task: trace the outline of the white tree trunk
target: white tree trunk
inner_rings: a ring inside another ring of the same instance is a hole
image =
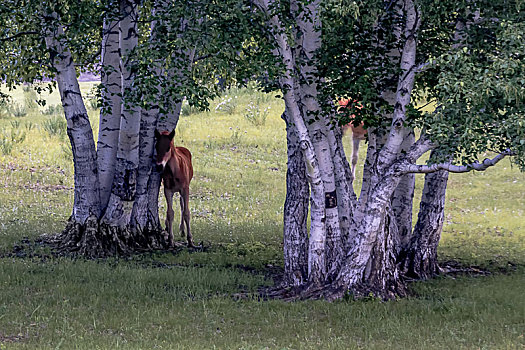
[[[308,213],[309,190],[303,153],[300,147],[299,139],[291,121],[285,110],[282,117],[286,123],[287,137],[287,152],[288,158],[286,180],[287,187],[284,207],[283,224],[284,273],[282,284],[283,287],[298,287],[306,283],[308,279],[307,273],[308,249],[308,233],[306,229]]]
[[[412,233],[412,224],[413,202],[415,183],[415,174],[404,174],[401,179],[398,186],[394,192],[392,199],[393,218],[396,222],[399,233],[399,243],[397,246],[400,248],[406,245]],[[413,131],[405,127],[405,137],[401,147],[402,151],[406,152],[415,143],[415,136]]]
[[[314,0],[306,5],[304,10],[295,14],[299,33],[296,45],[296,56],[301,58],[297,66],[300,76],[298,93],[303,117],[307,122],[307,128],[314,147],[318,162],[325,193],[324,211],[312,212],[312,214],[321,215],[320,221],[324,218],[325,240],[325,260],[328,279],[336,276],[343,251],[337,199],[336,183],[334,173],[334,166],[332,150],[329,141],[329,120],[324,116],[319,104],[317,88],[318,74],[315,56],[321,45],[321,25],[319,13],[320,0]]]
[[[401,54],[400,71],[396,95],[396,101],[394,107],[394,112],[392,122],[387,140],[379,155],[378,164],[378,168],[381,173],[386,170],[397,158],[401,149],[404,139],[404,125],[406,118],[406,109],[410,102],[412,90],[414,85],[416,73],[416,47],[417,42],[416,38],[421,19],[415,4],[412,0],[404,0],[405,25],[404,28],[404,44]]]
[[[153,160],[155,140],[154,133],[157,126],[158,114],[158,109],[154,108],[148,111],[141,109],[141,116],[139,140],[139,162],[137,170],[137,180],[136,193],[133,205],[132,214],[132,219],[130,223],[135,230],[134,234],[139,238],[142,236],[154,236],[149,238],[143,237],[146,241],[152,241],[147,243],[149,245],[158,245],[158,240],[155,236],[161,229],[158,213],[158,196],[160,184],[160,173],[156,171]],[[150,202],[150,197],[156,197],[154,203]]]
[[[96,236],[99,227],[98,222],[100,214],[100,198],[96,152],[94,140],[90,123],[82,98],[76,74],[73,58],[69,50],[59,39],[65,34],[61,25],[55,28],[46,27],[50,24],[44,21],[43,25],[46,29],[46,46],[50,54],[51,65],[57,70],[56,78],[67,123],[67,133],[71,144],[74,164],[74,201],[72,214],[63,232],[55,239],[59,249],[78,250],[82,255],[93,256],[93,252],[100,248]],[[57,19],[57,15],[54,13],[48,16]]]
[[[400,259],[401,269],[406,276],[418,279],[427,279],[436,275],[439,270],[437,258],[437,249],[441,234],[444,218],[445,196],[449,172],[443,170],[425,175],[425,182],[418,216],[418,220],[414,228],[414,231],[409,240],[403,245],[403,249],[400,254]]]
[[[102,59],[101,84],[105,87],[102,91],[102,97],[103,105],[101,109],[99,127],[99,133],[97,147],[97,158],[99,173],[101,204],[102,210],[105,210],[110,196],[116,163],[120,124],[121,104],[122,100],[121,95],[121,72],[118,68],[120,63],[119,36],[119,20],[106,19],[104,22],[102,44]]]
[[[76,224],[84,225],[89,217],[99,218],[100,212],[100,200],[95,145],[92,131],[86,109],[83,102],[80,89],[76,75],[75,65],[70,51],[57,38],[64,35],[63,27],[59,26],[58,28],[50,28],[46,30],[46,45],[51,57],[51,63],[57,72],[56,78],[67,123],[67,132],[71,144],[74,161],[74,183],[75,187],[74,202],[71,219]]]
[[[127,103],[123,103],[121,110],[120,128],[116,164],[111,193],[103,221],[105,225],[125,230],[129,224],[136,192],[139,155],[140,109]],[[121,64],[122,84],[122,93],[124,101],[131,89],[134,77],[131,68],[130,54],[138,43],[138,17],[137,4],[126,0],[121,0],[120,5],[121,12],[120,35],[120,48],[122,56]],[[115,231],[116,236],[120,235]]]
[[[419,19],[415,5],[411,0],[404,0],[404,8],[406,19],[404,33],[405,40],[401,56],[400,71],[393,117],[389,134],[385,144],[381,147],[381,139],[380,130],[369,130],[369,148],[365,168],[365,178],[357,209],[354,215],[354,222],[357,226],[351,242],[349,250],[335,284],[336,291],[332,296],[339,297],[341,292],[349,290],[356,294],[364,294],[371,293],[383,298],[391,298],[405,293],[405,287],[396,264],[396,245],[398,241],[398,229],[396,220],[390,207],[392,197],[401,179],[399,167],[393,168],[399,156],[405,137],[404,123],[406,118],[406,107],[409,103],[415,77],[416,37]]]
[[[296,128],[300,146],[303,151],[306,168],[311,190],[311,220],[308,259],[308,274],[309,284],[316,286],[322,285],[326,278],[325,243],[326,239],[325,222],[325,190],[316,153],[297,99],[299,95],[296,90],[297,82],[294,78],[297,68],[290,44],[278,17],[270,14],[268,0],[257,0],[256,3],[263,12],[268,15],[268,25],[273,29],[271,33],[278,49],[274,53],[283,63],[285,71],[279,81],[286,107],[290,117]]]
[[[166,237],[160,237],[158,233],[162,231],[160,224],[158,212],[159,191],[161,182],[161,174],[157,171],[153,161],[154,157],[154,147],[155,143],[154,134],[155,129],[162,131],[170,131],[176,129],[182,106],[182,102],[177,102],[172,112],[165,114],[161,113],[159,105],[154,105],[148,111],[142,110],[140,134],[139,166],[138,170],[137,191],[132,214],[132,224],[136,235],[144,240],[146,245],[154,247],[163,246],[167,243]],[[160,76],[165,73],[172,80],[175,85],[179,84],[179,77],[182,81],[184,68],[166,70],[162,66],[163,62],[156,62],[156,73]],[[187,68],[191,70],[195,52],[194,50],[179,50],[177,54],[181,57],[187,62]],[[156,14],[160,14],[169,4],[163,0],[157,0],[152,11]],[[156,28],[158,24],[155,20],[152,24],[150,42],[164,39],[159,37]],[[173,101],[166,101],[164,96],[158,94],[157,103],[163,104],[165,108],[172,105]]]
[[[349,164],[345,155],[342,140],[342,133],[340,128],[334,128],[328,131],[328,139],[333,157],[337,198],[337,204],[341,237],[340,244],[343,253],[347,251],[347,245],[350,235],[350,230],[355,208],[357,204],[357,198],[352,186],[353,176]],[[336,263],[340,265],[343,254],[334,257],[340,261]]]
[[[382,298],[391,298],[405,293],[405,287],[401,280],[396,264],[395,246],[398,234],[396,222],[392,218],[390,206],[390,199],[399,181],[399,177],[391,177],[376,184],[375,189],[370,192],[370,197],[366,204],[362,206],[360,220],[357,227],[357,232],[352,245],[346,256],[339,274],[335,283],[335,289],[332,295],[328,295],[329,298],[341,296],[347,290],[358,296],[365,296],[371,293]]]

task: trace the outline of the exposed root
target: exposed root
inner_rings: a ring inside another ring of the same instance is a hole
[[[380,284],[373,286],[362,283],[350,286],[346,286],[340,281],[335,281],[321,285],[306,284],[301,286],[291,286],[283,284],[275,288],[267,289],[261,291],[261,297],[268,299],[277,299],[287,301],[312,300],[321,300],[333,301],[350,298],[351,299],[361,299],[376,298],[382,300],[391,300],[401,297],[405,297],[409,294],[405,279],[401,279],[394,281],[389,281],[384,285]]]
[[[95,216],[90,216],[83,225],[70,218],[63,232],[57,236],[51,237],[47,237],[46,241],[58,252],[67,254],[80,255],[89,258],[96,258],[120,255],[128,255],[136,252],[140,252],[158,249],[168,249],[169,245],[165,234],[161,229],[159,225],[148,225],[143,228],[126,226],[126,227],[111,226],[104,223],[100,223]]]
[[[465,266],[460,263],[456,261],[447,261],[439,264],[439,274],[443,275],[452,276],[462,275],[477,276],[486,276],[492,273],[488,270],[479,266]]]

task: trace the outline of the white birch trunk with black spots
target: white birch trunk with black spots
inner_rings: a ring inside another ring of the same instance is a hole
[[[440,238],[444,220],[445,198],[449,172],[442,170],[432,173],[426,174],[424,187],[419,209],[418,220],[414,228],[413,233],[408,241],[404,245],[399,257],[401,269],[407,277],[418,279],[427,279],[435,276],[439,271],[437,256],[437,250]]]
[[[272,34],[277,46],[275,54],[283,63],[285,70],[279,81],[288,114],[296,129],[300,146],[303,152],[307,175],[310,184],[311,194],[310,219],[311,217],[308,258],[308,284],[320,287],[326,278],[325,243],[326,239],[325,220],[325,191],[318,159],[300,107],[299,94],[296,90],[297,83],[294,77],[297,68],[292,50],[278,17],[270,14],[268,0],[258,0],[257,3],[261,10],[269,16],[268,25],[275,29]]]
[[[139,136],[141,119],[140,114],[140,109],[128,103],[122,103],[116,164],[111,193],[103,221],[105,225],[116,228],[114,235],[119,236],[118,230],[125,230],[129,224],[136,193],[139,156]],[[120,5],[121,12],[120,33],[120,48],[122,56],[120,68],[122,80],[122,93],[124,102],[131,89],[134,77],[131,68],[132,64],[130,54],[138,43],[138,19],[137,4],[126,0],[121,0]]]
[[[309,189],[303,153],[300,147],[299,139],[291,122],[285,111],[282,117],[286,123],[287,137],[287,153],[288,157],[286,179],[287,186],[284,207],[283,230],[284,266],[284,275],[282,283],[282,287],[298,287],[307,282],[308,240],[307,223],[309,195]]]
[[[102,96],[102,106],[100,116],[99,129],[99,133],[97,145],[97,158],[99,173],[101,204],[104,211],[109,200],[115,169],[120,126],[121,102],[121,72],[118,68],[120,63],[119,34],[119,21],[116,20],[106,19],[104,23],[101,54],[102,58],[101,85],[103,85]]]
[[[396,222],[399,234],[399,244],[395,244],[399,249],[407,244],[405,243],[410,239],[412,232],[413,196],[414,198],[415,180],[415,174],[411,174],[409,173],[402,176],[398,186],[394,192],[391,205],[393,212],[393,218]],[[405,152],[415,143],[415,136],[413,131],[407,128],[405,130],[405,138],[401,147],[402,151]]]
[[[342,253],[347,251],[347,243],[349,239],[352,219],[357,201],[356,195],[352,186],[353,176],[347,159],[344,150],[342,140],[342,132],[340,128],[334,128],[328,131],[328,139],[332,153],[335,177],[339,223],[341,234],[340,244]],[[341,260],[344,254],[333,257],[340,260],[332,265],[340,266]]]
[[[101,211],[96,150],[92,130],[83,100],[77,78],[73,58],[69,50],[59,38],[63,37],[64,31],[61,25],[54,28],[46,27],[50,22],[43,22],[46,29],[46,46],[50,54],[51,65],[56,69],[56,80],[59,90],[67,124],[67,133],[71,144],[74,162],[74,200],[72,213],[63,232],[54,239],[61,249],[79,250],[82,255],[93,256],[93,251],[99,250],[100,246],[96,236],[99,228],[98,221]],[[57,19],[57,14],[44,15],[53,22]]]
[[[71,220],[83,226],[89,217],[99,218],[100,212],[100,201],[96,152],[92,130],[89,119],[82,97],[76,74],[73,58],[69,50],[57,38],[65,33],[60,25],[58,28],[47,29],[45,42],[50,55],[51,63],[56,70],[56,80],[59,90],[67,124],[67,133],[71,144],[74,161],[74,201]]]
[[[329,121],[325,118],[318,102],[317,79],[318,72],[316,67],[315,56],[321,45],[321,24],[318,10],[320,2],[316,0],[309,3],[305,6],[305,12],[301,12],[296,15],[299,33],[298,39],[300,45],[296,45],[296,58],[300,63],[297,68],[300,75],[298,91],[302,109],[303,118],[306,118],[308,132],[311,138],[319,164],[320,171],[325,193],[324,213],[320,212],[312,212],[312,216],[316,214],[324,215],[325,245],[325,261],[327,278],[331,279],[337,274],[343,247],[341,239],[341,234],[334,169],[333,156],[328,137],[329,129]]]
[[[410,96],[415,80],[416,36],[419,20],[415,4],[410,0],[404,0],[404,8],[406,19],[404,30],[404,44],[401,54],[400,71],[392,124],[385,145],[379,148],[381,135],[376,135],[373,130],[369,130],[369,138],[370,142],[365,173],[366,179],[355,215],[355,222],[357,227],[341,270],[334,285],[333,297],[340,297],[342,292],[348,290],[357,295],[370,293],[383,298],[389,298],[405,294],[405,287],[396,264],[396,247],[398,240],[398,229],[395,217],[390,207],[392,197],[401,180],[400,174],[394,165],[401,151],[405,137],[406,106],[410,103]]]
[[[406,291],[396,265],[395,245],[397,240],[397,226],[392,218],[392,212],[390,208],[390,200],[400,178],[393,177],[376,185],[374,190],[370,192],[370,198],[361,210],[360,217],[355,236],[350,249],[346,255],[342,267],[331,292],[326,297],[335,298],[341,297],[344,292],[349,291],[356,296],[365,296],[370,293],[381,298],[392,298],[398,295],[404,295]]]

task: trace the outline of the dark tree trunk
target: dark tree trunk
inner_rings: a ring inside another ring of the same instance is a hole
[[[444,218],[445,195],[449,173],[443,170],[434,173],[430,173],[425,176],[425,182],[417,222],[414,229],[413,235],[401,252],[399,258],[401,271],[408,277],[418,279],[427,279],[433,277],[439,272],[439,268],[437,258],[437,249],[441,234]]]
[[[302,151],[299,144],[299,139],[290,125],[290,120],[284,112],[282,117],[285,121],[287,126],[287,151],[288,157],[286,181],[287,185],[286,199],[284,206],[284,222],[283,237],[285,270],[282,283],[284,287],[292,286],[296,287],[301,285],[307,281],[308,241],[307,224],[309,193],[309,187],[306,175],[306,169]]]

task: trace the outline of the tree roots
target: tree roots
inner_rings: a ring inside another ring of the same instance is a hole
[[[296,287],[291,287],[283,286],[268,291],[263,295],[267,298],[287,301],[310,300],[321,300],[333,301],[341,299],[356,299],[376,298],[382,300],[391,300],[400,297],[404,297],[408,295],[408,289],[404,281],[400,280],[395,283],[391,283],[383,289],[363,284],[358,284],[347,287],[338,282],[334,282],[319,286],[311,285],[307,285]]]
[[[170,248],[168,241],[166,232],[162,230],[159,224],[150,223],[143,228],[127,226],[123,227],[112,226],[104,223],[99,222],[95,216],[91,216],[82,224],[70,218],[65,228],[61,234],[48,239],[48,243],[59,252],[68,254],[81,255],[88,258],[96,258],[120,255],[128,255],[133,253],[156,249],[166,249]]]

